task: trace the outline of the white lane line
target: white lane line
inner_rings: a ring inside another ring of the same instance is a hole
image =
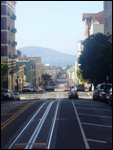
[[[86,149],[90,149],[89,145],[87,141],[86,136],[84,131],[79,117],[75,106],[73,101],[72,100],[72,104],[77,118],[78,122],[81,132],[83,138],[86,148]]]
[[[77,109],[82,109],[93,110],[97,110],[106,111],[110,111],[111,113],[111,110],[107,109],[103,109],[93,108],[89,109],[91,108],[86,108],[77,106]]]
[[[88,141],[101,143],[106,144],[108,142],[104,141],[103,141],[92,139],[87,138]]]
[[[54,129],[57,116],[59,105],[60,101],[59,103],[58,101],[55,113],[54,118],[52,125],[52,127],[49,140],[48,144],[47,149],[50,149],[51,143],[52,138]]]
[[[36,116],[44,106],[47,102],[44,102],[40,107],[38,110],[37,112],[36,110],[36,112],[33,116],[25,126],[23,129],[12,143],[9,147],[8,149],[11,149],[13,145],[14,145],[19,138],[26,129],[28,126],[29,128],[29,126],[32,122]]]
[[[80,122],[84,125],[89,125],[94,126],[105,127],[112,128],[112,126],[107,125],[95,124],[92,123]]]
[[[44,123],[51,108],[54,102],[53,100],[52,103],[51,101],[47,108],[42,117],[40,120],[39,124],[38,124],[30,138],[27,144],[26,145],[25,149],[32,149],[35,142],[41,130]]]
[[[82,115],[94,117],[99,117],[108,118],[112,119],[113,118],[109,116],[105,116],[95,115],[87,114],[81,113],[77,113],[80,115]]]

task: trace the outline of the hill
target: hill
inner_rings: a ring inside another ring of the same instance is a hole
[[[52,49],[40,47],[33,46],[29,46],[27,47],[19,48],[18,51],[19,49],[22,53],[22,55],[25,54],[26,56],[30,56],[34,57],[39,56],[42,58],[42,63],[45,64],[49,64],[58,66],[65,67],[68,65],[73,65],[75,61],[75,56],[68,54],[60,52],[57,51]]]

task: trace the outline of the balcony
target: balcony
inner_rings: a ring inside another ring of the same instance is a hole
[[[16,15],[13,14],[11,17],[13,20],[16,20]]]
[[[11,41],[8,41],[8,45],[11,45]]]
[[[16,46],[17,44],[17,42],[15,41],[14,42],[13,41],[11,45],[13,46]]]
[[[13,67],[9,69],[9,73],[12,74],[17,72],[18,70],[18,68],[17,67]]]
[[[17,31],[17,29],[16,28],[12,28],[11,31],[11,32],[16,33]]]

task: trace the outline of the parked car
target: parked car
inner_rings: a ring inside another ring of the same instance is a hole
[[[6,101],[11,99],[11,91],[10,93],[9,89],[4,89],[6,88],[2,89],[1,90],[1,100],[6,100]]]
[[[12,92],[11,95],[11,100],[20,100],[20,96],[18,92]]]
[[[55,89],[54,85],[45,85],[45,88],[43,88],[47,91],[54,91],[54,87]]]
[[[108,104],[112,105],[112,87],[106,95],[106,97]]]
[[[68,99],[78,99],[78,95],[77,91],[72,91],[68,92]]]
[[[24,87],[22,90],[23,93],[29,92],[33,92],[33,88],[28,87]]]
[[[38,92],[44,92],[45,90],[43,88],[39,87],[38,88]]]
[[[104,83],[100,83],[102,84],[98,84],[94,90],[93,95],[93,100],[98,100],[105,101],[106,99],[106,94],[112,86],[112,84],[108,83],[109,84]]]

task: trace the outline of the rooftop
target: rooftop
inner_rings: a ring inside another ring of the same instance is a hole
[[[90,18],[93,19],[93,18],[97,20],[100,24],[103,24],[104,20],[103,22],[104,16],[104,12],[102,10],[101,12],[95,13],[83,13],[82,20],[83,21],[86,19]]]

